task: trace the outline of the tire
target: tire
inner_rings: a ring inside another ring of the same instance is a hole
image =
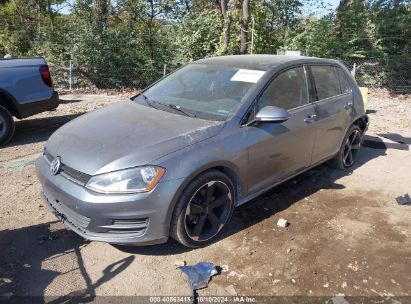
[[[1,106],[0,107],[0,146],[3,145],[7,144],[11,139],[14,133],[15,127],[15,123],[13,118],[9,112],[8,110]]]
[[[171,221],[170,236],[183,245],[192,248],[196,248],[205,246],[217,240],[231,218],[234,209],[235,201],[235,190],[232,181],[222,172],[215,170],[211,170],[195,178],[184,190],[176,204]]]
[[[363,139],[363,135],[362,131],[358,125],[352,125],[347,132],[345,136],[339,151],[335,157],[330,161],[330,165],[335,168],[340,169],[346,169],[354,165],[359,153]]]

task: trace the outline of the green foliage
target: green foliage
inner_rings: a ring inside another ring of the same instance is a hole
[[[319,19],[315,18],[311,18],[305,21],[305,24],[300,25],[305,29],[285,40],[284,45],[281,49],[285,50],[289,49],[300,50],[310,56],[327,57],[332,57],[339,52],[340,44],[335,35],[335,30],[334,17],[330,14]]]
[[[66,67],[70,59],[89,83],[99,86],[121,84],[123,78],[138,74],[140,70],[160,71],[165,63],[172,67],[207,56],[240,53],[240,32],[243,22],[243,0],[227,0],[227,13],[223,13],[222,4],[225,0],[74,0],[1,0],[0,5],[0,56],[10,52],[13,56],[44,56],[49,62]],[[411,4],[405,0],[343,0],[337,10],[322,16],[306,16],[302,12],[307,6],[315,4],[323,10],[324,3],[311,0],[251,0],[249,8],[249,18],[247,34],[247,52],[275,54],[279,51],[298,50],[308,55],[346,59],[376,57],[384,59],[394,55],[409,59],[411,35]],[[367,83],[385,83],[387,78],[400,76],[409,79],[409,66],[388,66],[378,75],[363,72]],[[59,8],[69,5],[71,10],[63,14]]]
[[[301,15],[300,17],[302,5],[301,1],[289,1],[277,0],[275,1],[262,1],[264,2],[254,4],[255,19],[256,25],[255,31],[256,33],[255,49],[256,53],[275,53],[283,47],[285,42],[298,31]]]
[[[191,61],[215,54],[218,50],[220,23],[218,20],[219,16],[216,10],[199,12],[194,19],[189,16],[183,17],[180,23],[173,25],[173,30],[169,32],[169,36],[174,36],[175,38],[172,42],[173,47],[172,48],[179,51],[175,54],[173,64],[178,65]]]

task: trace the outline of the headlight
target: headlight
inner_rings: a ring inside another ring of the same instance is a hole
[[[158,183],[166,171],[164,168],[156,166],[145,166],[122,170],[94,176],[90,179],[86,186],[87,188],[100,193],[110,193],[114,194],[119,193],[123,193],[127,194],[151,191]]]

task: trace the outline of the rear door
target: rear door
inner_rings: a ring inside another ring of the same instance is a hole
[[[263,189],[303,170],[311,164],[311,157],[316,133],[315,108],[309,101],[308,85],[306,75],[306,69],[302,66],[297,66],[284,71],[275,78],[262,93],[255,106],[254,113],[266,106],[278,106],[290,112],[290,119],[282,123],[261,123],[257,125],[247,127],[247,140],[249,160],[248,165],[248,192],[252,193]]]
[[[310,65],[310,71],[311,79],[313,84],[315,96],[315,100],[314,104],[316,108],[318,132],[316,142],[313,152],[312,159],[312,163],[317,163],[337,153],[339,149],[346,131],[351,121],[351,115],[353,102],[353,98],[351,90],[348,85],[343,83],[344,79],[343,77],[340,83],[339,75],[344,76],[343,72],[340,68],[330,65]]]

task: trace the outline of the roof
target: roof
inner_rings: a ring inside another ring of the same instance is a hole
[[[276,66],[289,63],[311,62],[326,63],[335,63],[335,61],[330,59],[325,59],[313,57],[298,56],[280,55],[230,55],[228,56],[223,56],[206,58],[195,61],[195,63],[214,64],[231,66],[239,68],[252,69],[268,70]]]

